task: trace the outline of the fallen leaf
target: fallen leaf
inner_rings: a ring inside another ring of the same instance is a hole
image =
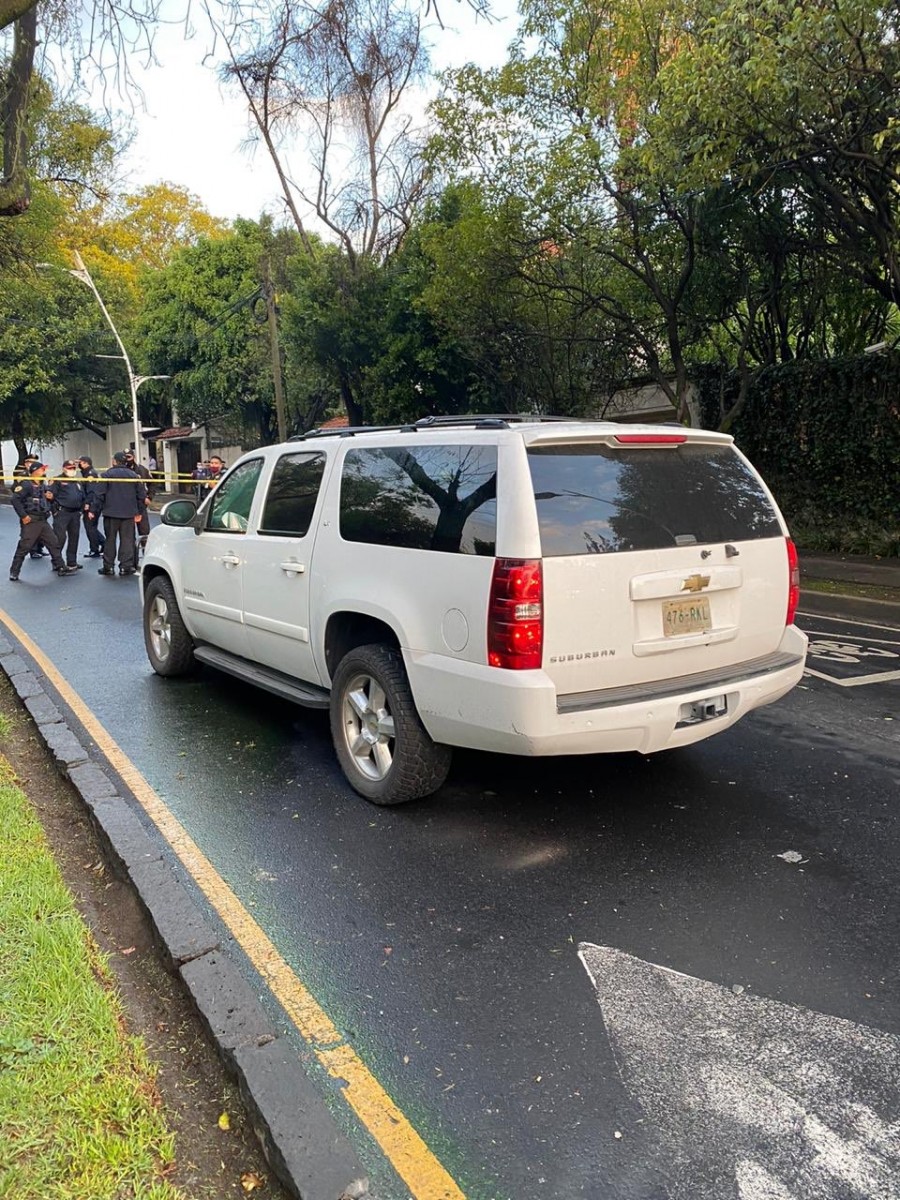
[[[226,1131],[230,1130],[230,1118],[228,1112],[224,1110],[219,1117],[217,1122],[219,1129]]]
[[[264,1186],[264,1180],[253,1172],[247,1172],[241,1176],[241,1185],[245,1192],[249,1193]]]
[[[131,947],[121,949],[119,952],[126,956],[133,954],[136,950],[136,946],[129,946]]]

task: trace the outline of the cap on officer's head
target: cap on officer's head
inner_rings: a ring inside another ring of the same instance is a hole
[[[124,464],[126,460],[126,455],[124,451],[118,451],[114,453],[113,457],[113,461],[119,464]]]
[[[33,474],[40,470],[45,470],[47,465],[39,461],[35,460],[29,464],[28,468],[29,474]]]
[[[66,460],[62,465],[62,469],[76,469],[76,462],[73,460]]]
[[[23,464],[27,465],[38,461],[38,456],[34,454],[27,454],[23,460]]]

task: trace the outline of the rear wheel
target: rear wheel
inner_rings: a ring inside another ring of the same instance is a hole
[[[338,759],[351,786],[366,799],[378,805],[394,805],[425,796],[437,791],[445,780],[450,767],[451,749],[433,741],[424,728],[417,712],[401,656],[396,649],[379,643],[354,648],[339,663],[333,679],[330,710],[332,735]]]
[[[147,586],[145,592],[143,625],[146,651],[152,667],[157,674],[167,677],[188,674],[195,666],[193,642],[183,622],[173,587],[167,578],[157,576]]]

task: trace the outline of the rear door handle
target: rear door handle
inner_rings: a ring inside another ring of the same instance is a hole
[[[240,565],[241,561],[239,557],[232,555],[223,555],[221,559],[222,564],[228,568]]]
[[[280,564],[280,568],[286,573],[301,574],[305,572],[305,564],[294,560],[289,560]]]

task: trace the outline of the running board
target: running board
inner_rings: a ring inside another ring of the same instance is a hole
[[[329,707],[329,691],[313,684],[304,683],[276,670],[262,666],[218,648],[206,645],[197,645],[193,656],[199,661],[272,693],[287,701],[306,707],[325,709]]]

